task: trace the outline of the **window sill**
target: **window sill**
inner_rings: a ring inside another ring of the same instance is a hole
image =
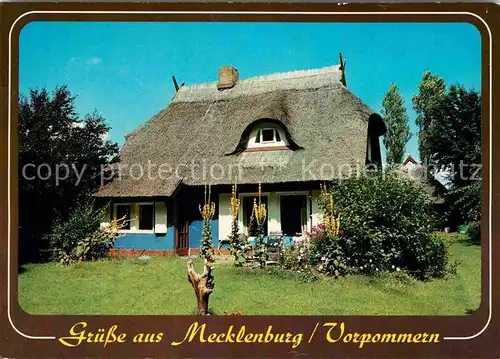
[[[154,230],[120,230],[116,232],[122,234],[131,234],[135,233],[140,234],[153,234],[155,233]]]
[[[284,150],[290,150],[290,148],[286,146],[280,146],[265,146],[249,147],[244,151],[242,152],[250,152],[265,151]]]

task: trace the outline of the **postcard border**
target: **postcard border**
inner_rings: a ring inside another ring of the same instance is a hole
[[[155,14],[164,15],[325,15],[329,16],[342,15],[426,15],[468,15],[480,20],[485,26],[488,32],[489,59],[489,166],[488,201],[488,254],[489,258],[488,279],[488,318],[486,323],[480,331],[467,337],[443,337],[444,340],[469,340],[477,337],[484,333],[492,319],[492,190],[492,155],[493,151],[492,144],[493,92],[493,80],[492,71],[493,61],[492,32],[486,21],[480,16],[471,12],[455,12],[397,11],[375,12],[371,11],[365,12],[361,11],[351,12],[317,11],[215,11],[208,10],[204,11],[175,10],[169,11],[117,11],[91,10],[87,11],[69,10],[34,10],[19,15],[10,27],[8,42],[8,115],[7,119],[8,125],[7,177],[8,181],[7,186],[7,237],[8,241],[7,258],[7,312],[10,325],[18,334],[26,338],[35,340],[56,339],[56,336],[31,336],[20,331],[15,325],[11,316],[11,237],[12,233],[11,196],[11,158],[12,102],[11,98],[12,94],[12,34],[15,26],[24,17],[34,14],[92,14],[151,15]]]

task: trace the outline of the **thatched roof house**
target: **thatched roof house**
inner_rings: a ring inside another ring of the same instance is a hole
[[[433,209],[437,215],[438,220],[436,224],[436,230],[443,230],[450,225],[447,219],[447,212],[449,209],[449,204],[444,200],[448,189],[444,183],[440,181],[439,174],[434,173],[430,173],[428,169],[422,164],[417,161],[410,155],[408,155],[402,165],[396,170],[405,178],[410,180],[423,189],[428,195],[432,202]]]
[[[175,250],[195,248],[200,238],[193,238],[193,228],[199,219],[196,209],[203,199],[199,189],[208,184],[212,185],[212,195],[219,206],[215,221],[218,239],[224,239],[231,223],[227,216],[230,185],[238,183],[241,189],[242,209],[240,221],[242,230],[247,229],[248,205],[260,182],[269,209],[268,230],[283,230],[283,226],[302,232],[313,224],[314,211],[317,206],[311,199],[320,182],[336,178],[343,172],[359,169],[368,164],[377,166],[381,164],[379,138],[385,131],[384,121],[377,114],[346,88],[342,66],[332,66],[327,68],[273,74],[240,80],[237,70],[232,67],[220,68],[218,82],[193,85],[184,85],[179,88],[168,106],[145,124],[126,136],[126,142],[119,154],[119,161],[115,166],[116,176],[101,188],[97,196],[110,199],[114,202],[110,216],[126,213],[132,218],[140,216],[142,206],[151,205],[155,214],[143,225],[153,234],[174,232],[173,243],[161,249]],[[281,225],[288,220],[282,217],[284,207],[297,209],[290,216],[297,224]],[[143,234],[139,218],[131,222],[130,233]],[[185,232],[189,238],[186,243],[181,243]]]
[[[424,166],[417,161],[409,154],[398,170],[403,176],[413,181],[417,185],[424,189],[431,199],[436,204],[440,204],[444,203],[443,194],[446,193],[447,189],[433,174],[429,173]]]

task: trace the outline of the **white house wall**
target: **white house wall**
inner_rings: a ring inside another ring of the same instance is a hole
[[[318,190],[314,190],[310,192],[312,197],[311,209],[312,215],[311,213],[312,226],[316,226],[322,222],[322,212],[319,206],[318,201],[320,193],[320,191]]]
[[[220,193],[219,196],[219,218],[218,222],[219,244],[221,240],[222,240],[227,238],[231,231],[232,219],[230,212],[230,204],[231,194],[227,193]]]
[[[281,232],[280,213],[280,197],[274,192],[269,193],[268,206],[269,206],[268,211],[268,233],[276,232]]]
[[[231,195],[230,193],[221,193],[219,196],[219,214],[218,223],[219,241],[227,238],[231,230],[231,226],[232,218],[229,210]],[[268,206],[267,210],[268,216],[268,233],[281,231],[281,225],[280,220],[281,216],[280,207],[280,192],[270,192],[262,195],[268,195]],[[311,205],[307,204],[307,212],[310,216],[307,225],[307,230],[310,230],[311,226],[315,226],[322,222],[322,212],[317,201],[320,191],[311,191],[312,201]],[[239,223],[240,231],[243,231],[242,218],[242,211],[240,206]],[[286,192],[287,195],[296,194],[306,194],[302,191],[295,192]],[[240,199],[242,202],[242,197],[240,193]]]
[[[155,210],[155,224],[154,229],[155,233],[157,233],[162,234],[167,233],[167,210],[166,203],[164,202],[155,202],[154,206]]]

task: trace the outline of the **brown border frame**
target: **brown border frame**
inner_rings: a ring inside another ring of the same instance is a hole
[[[90,328],[108,328],[112,325],[118,325],[118,332],[137,333],[165,333],[163,342],[155,344],[110,344],[106,348],[98,344],[83,344],[76,348],[63,347],[57,340],[29,339],[19,334],[11,325],[7,310],[5,293],[0,300],[0,310],[4,321],[0,327],[0,354],[11,357],[51,357],[56,356],[79,357],[219,357],[287,357],[299,355],[314,357],[347,357],[356,358],[379,357],[481,357],[496,358],[500,355],[495,338],[499,337],[498,316],[494,309],[488,327],[484,327],[490,314],[488,297],[497,298],[500,291],[497,275],[489,278],[490,258],[494,257],[488,246],[490,234],[494,242],[500,225],[498,197],[491,195],[499,192],[498,181],[498,146],[495,142],[483,141],[483,158],[492,160],[483,163],[482,280],[482,297],[480,309],[468,316],[432,317],[389,316],[292,316],[212,317],[202,318],[186,316],[103,316],[78,315],[58,316],[53,315],[37,316],[26,313],[17,304],[17,231],[12,231],[11,278],[12,321],[18,330],[33,336],[67,336],[70,327],[80,321],[87,321]],[[499,47],[493,47],[493,62],[489,63],[489,38],[485,24],[473,15],[452,15],[445,12],[470,12],[483,19],[491,30],[494,39],[499,38],[500,9],[498,5],[485,3],[469,4],[425,3],[403,4],[353,4],[343,5],[319,3],[268,4],[144,3],[2,3],[0,7],[1,100],[3,104],[8,105],[8,59],[9,29],[17,17],[24,13],[35,10],[70,11],[80,10],[91,11],[273,11],[273,14],[204,14],[160,15],[48,14],[27,15],[17,24],[13,33],[13,58],[18,59],[18,38],[21,27],[31,21],[222,21],[319,21],[354,22],[358,21],[469,22],[478,28],[482,36],[483,139],[490,139],[490,125],[494,134],[499,132],[499,125],[488,116],[490,103],[488,94],[492,88],[499,89],[500,77],[494,73],[490,84],[488,72],[495,62],[499,62]],[[400,333],[417,332],[440,333],[442,337],[472,335],[484,329],[481,335],[469,340],[443,340],[438,344],[367,344],[360,350],[356,344],[328,343],[318,334],[310,344],[307,339],[317,322],[345,322],[349,330],[365,333],[390,332]],[[194,321],[205,321],[210,331],[226,332],[229,325],[246,325],[249,332],[264,332],[270,324],[274,331],[303,332],[305,341],[293,351],[288,344],[202,344],[195,342],[175,347],[170,345],[171,341],[182,339],[187,329]],[[2,138],[0,142],[0,230],[0,263],[7,263],[7,200],[8,140],[7,106],[1,106],[0,131]],[[11,149],[14,154],[18,138],[15,128],[18,89],[17,85],[18,61],[12,61],[13,87],[11,102],[12,110]],[[12,228],[17,228],[17,156],[12,156],[10,164],[11,174]],[[352,14],[336,15],[325,15],[318,12],[408,12],[413,14],[359,15]],[[0,284],[3,289],[7,287],[7,270],[4,266],[0,271]],[[491,262],[493,274],[500,272],[499,262]],[[285,12],[317,12],[309,15],[279,14]],[[420,15],[416,12],[440,12],[436,15]],[[488,293],[489,279],[493,281],[492,292]],[[494,113],[498,113],[498,105],[491,103]],[[499,256],[499,250],[493,245],[492,250]],[[491,204],[491,224],[488,219]],[[491,173],[491,180],[491,189],[488,182]]]

